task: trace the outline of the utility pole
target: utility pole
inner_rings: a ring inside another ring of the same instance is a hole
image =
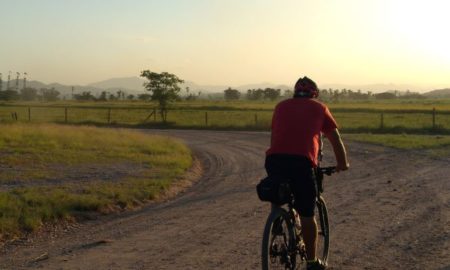
[[[16,72],[17,75],[16,80],[16,91],[18,91],[19,87],[19,81],[20,73],[18,72]]]
[[[7,85],[6,91],[7,90],[11,89],[10,88],[10,83],[11,71],[9,71]]]
[[[74,98],[74,87],[73,85],[71,90],[72,96],[72,101]]]
[[[3,89],[2,73],[0,73],[0,91],[4,90]]]
[[[24,72],[23,85],[23,89],[26,89],[26,83],[27,77],[26,79],[27,73],[28,72]]]

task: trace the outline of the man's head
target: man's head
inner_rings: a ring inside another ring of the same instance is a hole
[[[302,97],[317,98],[319,94],[319,90],[316,83],[312,80],[309,78],[305,76],[305,77],[298,79],[298,80],[295,85],[294,90],[294,97]]]

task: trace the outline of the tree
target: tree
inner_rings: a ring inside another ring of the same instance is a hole
[[[287,98],[291,98],[293,96],[294,92],[292,90],[288,89],[287,88],[284,92],[284,97]]]
[[[258,100],[263,98],[264,96],[264,90],[260,89],[250,89],[246,91],[248,92],[247,93],[246,98],[249,100]]]
[[[382,93],[375,94],[375,98],[378,99],[395,99],[397,97],[396,93],[384,92]]]
[[[55,101],[59,99],[58,97],[60,94],[61,93],[53,88],[49,89],[43,88],[41,89],[40,89],[42,96],[43,100],[48,101]]]
[[[86,91],[79,94],[75,94],[74,96],[75,100],[81,101],[85,101],[94,100],[96,99],[95,96],[92,95],[90,91]]]
[[[281,90],[279,89],[266,88],[264,91],[264,98],[267,99],[271,99],[269,100],[273,101],[279,97],[280,97]]]
[[[238,100],[240,96],[240,92],[238,90],[229,88],[225,90],[224,91],[224,96],[225,100]]]
[[[140,76],[150,80],[144,84],[144,88],[151,93],[151,100],[158,101],[160,113],[163,121],[166,121],[167,110],[167,106],[172,102],[179,98],[179,93],[181,89],[178,84],[185,82],[176,76],[176,75],[165,72],[160,73],[152,72],[149,70],[142,71]]]
[[[103,90],[97,99],[99,101],[107,101],[107,96],[108,92],[104,91]]]
[[[20,96],[18,92],[14,90],[10,89],[4,91],[0,91],[0,100],[8,100],[6,101],[13,100],[18,100]]]
[[[21,99],[25,101],[32,101],[37,99],[37,89],[26,87],[28,88],[22,89],[20,91]]]
[[[139,100],[147,101],[151,100],[151,95],[149,94],[139,94],[138,97]]]

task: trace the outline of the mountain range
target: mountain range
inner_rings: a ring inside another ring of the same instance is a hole
[[[26,86],[38,89],[45,88],[54,88],[60,92],[62,97],[70,97],[72,93],[72,88],[74,94],[90,91],[92,94],[97,95],[104,91],[115,93],[120,90],[133,95],[141,94],[146,92],[143,85],[146,80],[139,77],[125,77],[121,78],[113,78],[106,80],[85,85],[76,85],[70,86],[57,83],[46,84],[38,81],[28,81]],[[331,84],[319,85],[321,89],[350,89],[354,91],[360,90],[364,92],[369,91],[376,93],[395,90],[405,91],[408,90],[415,92],[422,92],[424,95],[432,97],[450,97],[450,88],[424,91],[411,85],[385,84],[355,85]],[[260,89],[271,88],[285,90],[292,89],[292,86],[280,84],[266,83],[239,85],[241,86],[223,85],[202,85],[187,81],[180,86],[185,93],[187,86],[192,93],[200,92],[209,94],[216,93],[221,93],[229,87],[245,92],[249,89]],[[20,79],[18,88],[23,89],[23,81]],[[11,86],[15,86],[16,81],[11,81]],[[3,81],[3,88],[6,88],[5,81]]]

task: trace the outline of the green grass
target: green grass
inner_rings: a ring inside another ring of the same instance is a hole
[[[0,174],[0,240],[15,237],[26,231],[33,231],[47,222],[77,218],[90,211],[109,212],[116,209],[131,208],[158,197],[161,192],[165,190],[191,166],[192,160],[190,150],[178,140],[160,136],[152,136],[141,133],[117,129],[106,129],[90,127],[73,127],[48,124],[0,124],[0,166],[2,170]],[[87,166],[94,167],[98,171],[114,169],[117,165],[130,166],[130,172],[112,179],[101,179],[96,175],[86,179],[72,179],[78,176],[82,178],[89,177],[89,173],[83,172]]]
[[[277,102],[247,101],[211,101],[202,100],[190,102],[183,101],[172,104],[167,116],[168,123],[163,123],[159,113],[151,115],[157,103],[131,102],[82,102],[26,103],[10,103],[0,104],[0,122],[12,122],[11,113],[17,113],[19,122],[47,122],[77,124],[90,124],[103,126],[110,125],[133,127],[133,126],[179,128],[212,129],[259,130],[269,130],[273,109]],[[444,134],[450,134],[450,100],[442,99],[418,100],[375,101],[336,103],[328,104],[342,131],[350,133],[370,132],[375,133]],[[433,107],[437,109],[433,129],[433,120],[432,111]],[[383,114],[383,123],[380,119]]]
[[[343,139],[348,139],[356,141],[367,142],[380,145],[401,149],[408,150],[422,150],[427,153],[434,156],[446,157],[450,157],[450,136],[424,135],[412,135],[402,134],[398,135],[390,134],[345,134]]]

